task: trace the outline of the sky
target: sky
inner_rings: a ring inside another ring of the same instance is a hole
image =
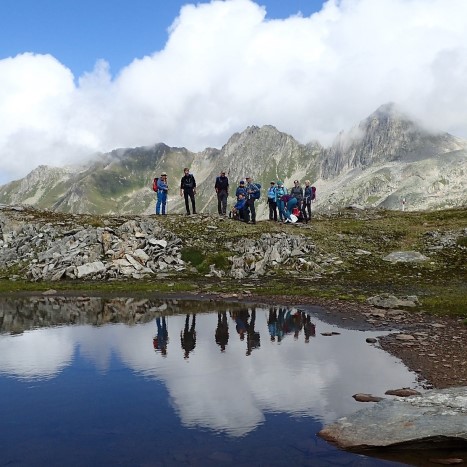
[[[93,154],[123,147],[149,146],[160,142],[198,152],[208,147],[222,147],[234,133],[253,125],[272,125],[303,143],[317,140],[327,146],[341,130],[349,130],[383,104],[393,102],[425,126],[467,138],[467,2],[463,0],[208,0],[191,2],[179,0],[0,0],[0,184],[22,177],[39,165],[61,166],[82,161]]]

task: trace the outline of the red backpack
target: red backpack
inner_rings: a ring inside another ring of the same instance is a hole
[[[160,178],[156,177],[153,180],[152,184],[152,188],[154,192],[157,192],[158,190],[158,179]]]

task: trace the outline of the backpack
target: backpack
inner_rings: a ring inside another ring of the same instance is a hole
[[[183,177],[184,181],[183,183],[183,187],[186,189],[189,189],[194,188],[194,176],[191,174],[190,173],[187,177],[188,180],[189,178],[189,181],[185,180],[185,177]]]
[[[311,200],[314,200],[316,197],[316,188],[317,187],[313,186],[310,188],[312,189]]]
[[[158,190],[158,186],[157,184],[159,179],[160,178],[156,177],[153,179],[152,186],[152,190],[155,192],[159,191]]]
[[[256,200],[260,198],[261,194],[260,189],[261,191],[261,184],[257,183],[253,184],[255,185],[257,189],[258,190],[252,193],[251,194],[251,198]]]

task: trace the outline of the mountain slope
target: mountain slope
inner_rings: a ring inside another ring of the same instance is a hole
[[[229,205],[234,203],[232,195],[240,179],[250,176],[263,185],[263,194],[258,206],[259,218],[264,217],[266,209],[266,191],[271,180],[284,180],[286,186],[291,188],[294,179],[310,179],[319,190],[315,209],[325,209],[354,204],[400,209],[404,200],[406,209],[438,209],[467,204],[467,142],[446,133],[429,132],[403,114],[392,103],[381,107],[350,131],[340,133],[330,148],[324,148],[317,143],[301,144],[292,137],[269,125],[261,127],[252,126],[239,133],[235,133],[221,149],[208,148],[195,154],[184,148],[172,148],[162,143],[153,146],[116,150],[93,159],[87,166],[66,168],[39,167],[22,179],[0,187],[0,202],[6,204],[23,203],[64,212],[103,214],[149,214],[154,212],[155,194],[150,190],[152,178],[164,171],[168,173],[169,187],[169,212],[184,212],[184,202],[179,193],[179,185],[184,167],[189,167],[197,182],[197,211],[202,212],[217,212],[217,204],[214,188],[215,178],[223,169],[227,172],[231,185]]]

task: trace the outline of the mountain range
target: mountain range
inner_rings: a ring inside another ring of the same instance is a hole
[[[74,213],[109,214],[150,214],[154,212],[155,196],[151,189],[152,179],[165,171],[168,175],[169,191],[168,212],[184,212],[184,201],[179,195],[179,186],[184,167],[189,167],[197,182],[197,212],[217,213],[217,204],[214,188],[215,179],[222,169],[227,172],[231,184],[230,203],[234,203],[233,192],[240,179],[250,176],[263,186],[258,218],[266,213],[266,191],[271,180],[283,180],[287,187],[293,186],[293,179],[309,180],[318,188],[315,209],[332,209],[353,205],[364,207],[383,207],[388,209],[433,210],[467,205],[467,141],[446,133],[427,130],[403,113],[393,104],[385,104],[352,129],[339,133],[329,148],[315,142],[301,144],[289,135],[269,125],[248,127],[243,132],[233,134],[221,149],[208,148],[200,152],[193,152],[185,148],[170,147],[161,142],[150,147],[124,148],[95,156],[86,164],[70,167],[39,166],[22,179],[0,186],[0,204],[28,204],[39,208]]]

